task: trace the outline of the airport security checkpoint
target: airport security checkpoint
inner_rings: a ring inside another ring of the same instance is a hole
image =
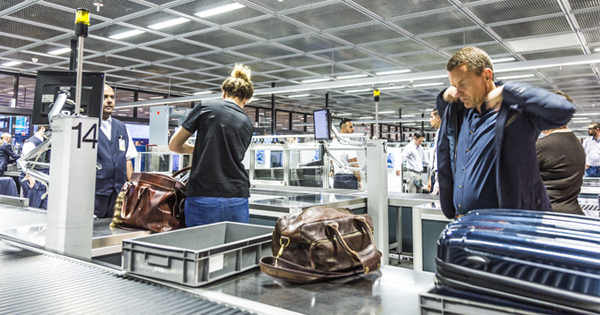
[[[9,0],[0,2],[0,280],[0,313],[5,314],[445,314],[600,314],[600,110],[594,107],[600,99],[600,2],[579,0],[227,0],[211,1],[189,0]]]

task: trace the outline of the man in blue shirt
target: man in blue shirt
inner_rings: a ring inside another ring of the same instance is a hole
[[[511,82],[496,87],[492,62],[485,52],[475,47],[466,47],[457,52],[448,62],[447,69],[452,86],[441,92],[437,100],[437,108],[442,117],[438,144],[438,174],[440,185],[440,200],[445,217],[452,218],[476,209],[505,208],[551,211],[551,205],[538,168],[535,144],[541,130],[551,129],[566,125],[570,120],[575,109],[572,104],[559,95],[521,83]]]

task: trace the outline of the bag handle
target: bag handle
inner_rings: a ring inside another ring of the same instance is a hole
[[[363,272],[362,268],[357,269],[345,272],[334,272],[315,270],[308,268],[306,268],[281,258],[277,258],[273,256],[266,256],[261,258],[260,263],[261,271],[270,276],[298,283],[309,283],[340,278],[359,274]]]
[[[127,212],[127,208],[124,207],[122,212],[121,210],[121,217],[124,219],[130,219],[131,215],[135,212],[136,212],[140,211],[142,206],[146,204],[145,199],[148,195],[148,188],[144,186],[140,187],[140,188],[136,202],[133,208],[134,210],[129,213],[125,213]],[[144,202],[142,202],[142,199],[144,199]]]
[[[174,178],[181,174],[191,170],[191,166],[187,166],[189,167],[186,167],[177,171],[170,176]]]
[[[366,248],[360,251],[355,251],[350,248],[343,238],[339,230],[339,224],[336,222],[331,222],[326,225],[333,230],[339,243],[346,252],[348,254],[356,261],[362,264],[365,274],[367,274],[371,271],[379,269],[381,254],[374,246],[374,238],[370,229],[370,228],[363,217],[355,217],[354,220],[360,228],[369,236],[370,244]]]

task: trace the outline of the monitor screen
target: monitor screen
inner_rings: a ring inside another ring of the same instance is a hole
[[[331,124],[331,117],[329,109],[325,109],[323,110],[317,110],[313,112],[314,122],[314,130],[315,140],[331,140],[330,128]]]
[[[70,94],[69,99],[76,101],[76,72],[72,71],[38,71],[34,99],[32,119],[31,123],[35,125],[49,125],[48,114],[52,105],[60,90],[68,90]],[[83,72],[82,84],[81,113],[84,116],[100,118],[102,111],[105,74],[100,72]]]
[[[283,151],[271,151],[270,162],[271,160],[271,167],[282,167],[282,165]]]

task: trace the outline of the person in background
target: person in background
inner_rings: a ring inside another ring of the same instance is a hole
[[[330,163],[333,167],[333,176],[334,180],[333,184],[333,188],[346,189],[362,189],[361,179],[361,175],[359,171],[343,170],[337,163],[332,160]],[[329,154],[333,154],[341,163],[344,163],[346,167],[353,167],[358,168],[358,159],[355,151],[353,150],[344,151],[340,150],[331,150]],[[350,134],[354,133],[354,126],[350,120],[345,119],[340,122],[340,133],[345,134]],[[340,143],[339,139],[334,139],[329,148],[346,148],[346,146]]]
[[[8,133],[3,133],[0,137],[0,176],[3,176],[5,171],[7,170],[7,165],[17,160],[20,157],[16,154],[15,154],[10,143],[11,141],[11,135]]]
[[[590,177],[600,177],[600,124],[596,122],[590,124],[587,131],[590,137],[584,140],[583,145],[586,155],[585,176]]]
[[[19,179],[22,189],[23,197],[29,199],[29,206],[34,208],[47,209],[47,202],[48,198],[42,198],[45,194],[47,190],[46,185],[32,178],[26,176],[25,172],[21,172]],[[44,142],[44,134],[46,130],[45,126],[40,126],[33,136],[25,141],[22,150],[22,156],[26,155],[36,148],[36,147]],[[39,156],[33,159],[39,162],[50,163],[50,150],[48,150]],[[49,174],[49,167],[36,165],[32,168],[43,173]]]
[[[247,102],[252,98],[254,91],[251,80],[251,70],[246,66],[237,64],[229,77],[222,83],[223,99],[213,100],[202,100],[193,109],[180,128],[175,132],[169,143],[169,149],[176,153],[193,154],[190,176],[186,187],[185,214],[186,227],[190,227],[226,221],[249,223],[249,177],[242,163],[246,151],[250,144],[254,129],[252,122],[243,109]],[[197,133],[195,146],[186,142],[195,131]]]
[[[427,189],[432,194],[439,195],[439,185],[437,173],[437,142],[439,133],[439,129],[441,124],[441,119],[437,109],[434,109],[430,115],[430,124],[436,131],[433,149],[431,154],[429,168],[431,172],[430,176],[429,176]]]
[[[117,197],[123,185],[129,180],[133,170],[133,165],[131,160],[137,156],[137,151],[130,135],[124,123],[116,119],[111,117],[114,110],[115,102],[115,95],[113,89],[109,86],[105,84],[104,91],[104,97],[101,127],[101,131],[98,136],[97,162],[101,165],[101,169],[97,169],[96,174],[96,185],[94,215],[98,218],[112,218]]]
[[[413,138],[405,147],[402,152],[400,161],[406,161],[407,163],[406,167],[407,171],[405,178],[408,184],[408,193],[422,193],[422,177],[424,161],[428,161],[421,144],[423,143],[425,135],[421,130],[414,133]],[[396,175],[400,176],[400,167],[397,167]]]
[[[446,67],[452,86],[442,91],[437,97],[437,107],[442,119],[438,143],[438,175],[440,186],[440,200],[443,213],[448,219],[463,215],[472,210],[496,208],[537,210],[548,211],[552,209],[539,169],[535,145],[541,130],[553,129],[566,125],[570,120],[575,110],[574,105],[561,96],[526,84],[513,82],[495,83],[493,65],[488,55],[481,49],[474,47],[464,47],[451,57]]]
[[[546,136],[540,139],[536,142],[536,147],[539,169],[551,203],[553,211],[556,212],[585,215],[584,214],[578,202],[578,198],[581,188],[585,171],[585,162],[586,158],[584,150],[579,140],[566,125],[553,129],[541,131]],[[567,94],[557,91],[551,91],[560,95],[572,103],[574,102]]]

